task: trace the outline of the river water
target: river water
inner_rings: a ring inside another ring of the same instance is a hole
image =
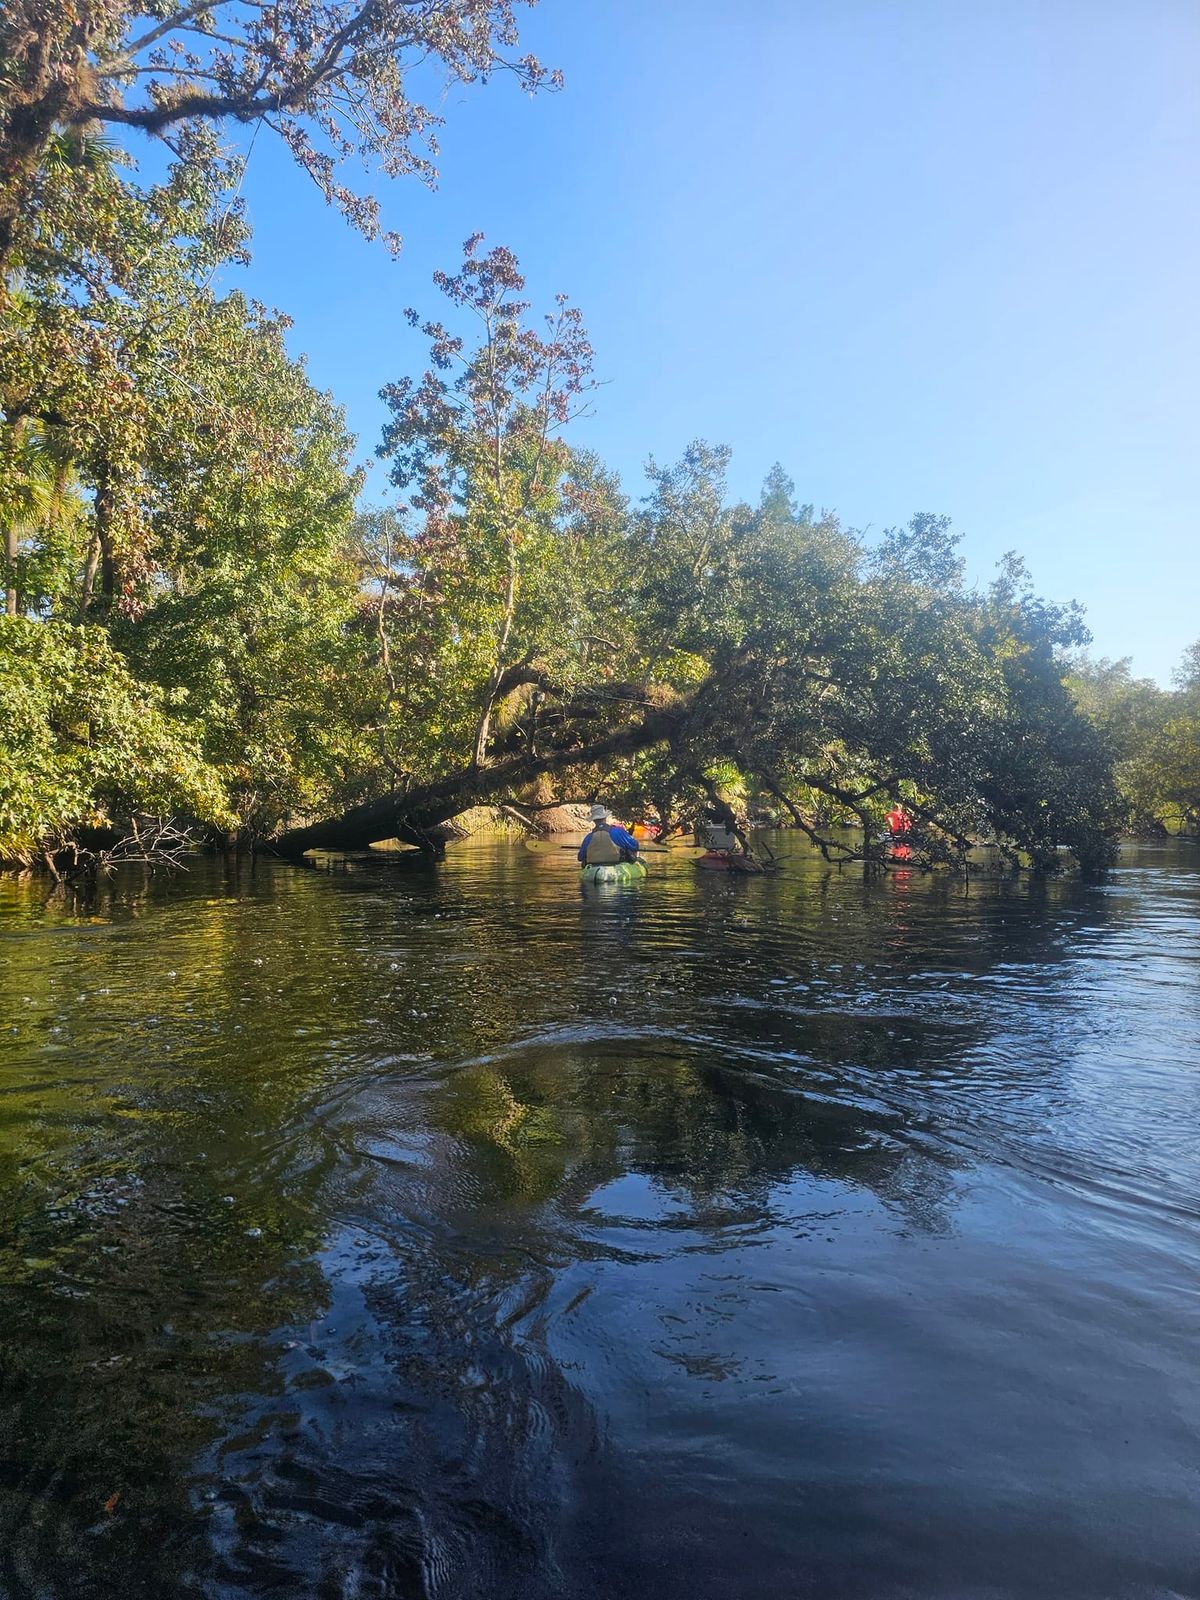
[[[455,1600],[706,1600],[1195,1596],[1200,1588],[1200,853],[1130,847],[1107,884],[862,875],[828,869],[793,843],[786,875],[731,881],[675,858],[641,886],[581,889],[570,859],[487,841],[461,845],[437,868],[389,858],[305,868],[201,863],[175,881],[126,874],[87,897],[0,878],[0,1594],[7,1597],[451,1597]]]

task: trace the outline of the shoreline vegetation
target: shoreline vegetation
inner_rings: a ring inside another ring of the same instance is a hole
[[[804,834],[830,861],[879,861],[883,813],[900,801],[919,826],[914,865],[961,865],[974,839],[995,839],[1010,864],[1103,871],[1123,830],[1200,835],[1200,642],[1186,654],[1173,692],[1131,677],[1127,662],[1091,661],[1080,607],[1039,598],[1020,557],[1009,555],[988,588],[970,588],[950,520],[924,512],[872,542],[801,499],[778,466],[753,505],[729,497],[727,449],[697,439],[674,464],[649,463],[642,498],[571,437],[597,386],[583,317],[565,296],[535,310],[514,253],[473,235],[456,270],[435,275],[436,308],[401,311],[430,347],[427,367],[385,385],[388,503],[367,506],[341,409],[285,350],[287,318],[222,287],[221,269],[247,261],[251,235],[240,196],[243,161],[221,135],[251,121],[279,136],[349,222],[385,245],[375,200],[344,185],[345,158],[360,145],[385,173],[432,179],[432,112],[409,99],[407,63],[431,58],[464,82],[507,71],[527,89],[557,88],[556,76],[519,50],[511,6],[486,0],[358,11],[310,3],[280,7],[272,35],[221,3],[146,20],[118,0],[93,17],[19,0],[0,19],[0,482],[5,608],[0,626],[0,863],[64,875],[131,861],[174,864],[191,848],[359,850],[391,837],[436,856],[462,814],[480,806],[530,820],[601,796],[631,818],[653,811],[674,831],[713,811],[739,827],[759,811]],[[140,180],[128,140],[159,138],[172,157],[160,182]]]

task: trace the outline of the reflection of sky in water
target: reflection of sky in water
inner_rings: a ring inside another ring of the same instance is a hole
[[[0,1095],[7,1358],[0,1387],[11,1472],[0,1487],[11,1592],[72,1596],[85,1569],[96,1593],[548,1596],[971,1595],[1190,1592],[1193,1532],[1200,1003],[1200,872],[1182,851],[1142,851],[1104,887],[898,877],[872,882],[799,858],[775,881],[732,881],[675,863],[637,890],[581,893],[574,869],[507,845],[465,845],[440,869],[386,861],[312,873],[263,863],[256,874],[202,863],[176,884],[125,878],[80,901],[0,879],[0,982],[7,1049]]]

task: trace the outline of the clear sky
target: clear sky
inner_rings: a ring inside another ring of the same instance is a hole
[[[1042,593],[1085,602],[1098,654],[1132,655],[1135,671],[1166,681],[1185,646],[1200,635],[1200,341],[1196,310],[1200,255],[1200,7],[1191,0],[545,0],[524,21],[528,45],[567,76],[563,93],[527,99],[508,81],[448,93],[438,193],[405,182],[382,189],[386,222],[407,238],[398,263],[354,237],[263,135],[244,184],[257,236],[250,290],[296,317],[292,346],[345,405],[366,453],[379,437],[382,383],[421,366],[421,343],[401,321],[404,305],[435,306],[430,272],[458,264],[461,241],[476,228],[517,250],[537,299],[563,289],[583,308],[606,384],[575,436],[617,467],[635,495],[646,456],[671,459],[696,435],[733,446],[732,490],[751,498],[776,459],[793,475],[799,497],[875,531],[924,509],[949,513],[964,533],[971,575],[983,579],[1006,548],[1026,555]]]

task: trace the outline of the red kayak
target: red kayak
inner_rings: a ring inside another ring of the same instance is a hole
[[[710,851],[695,859],[694,864],[699,869],[729,871],[747,874],[761,874],[764,870],[761,864],[754,860],[741,855],[732,855],[728,852]]]
[[[694,860],[694,864],[697,868],[713,870],[729,870],[731,865],[729,855],[718,852],[707,852]]]

